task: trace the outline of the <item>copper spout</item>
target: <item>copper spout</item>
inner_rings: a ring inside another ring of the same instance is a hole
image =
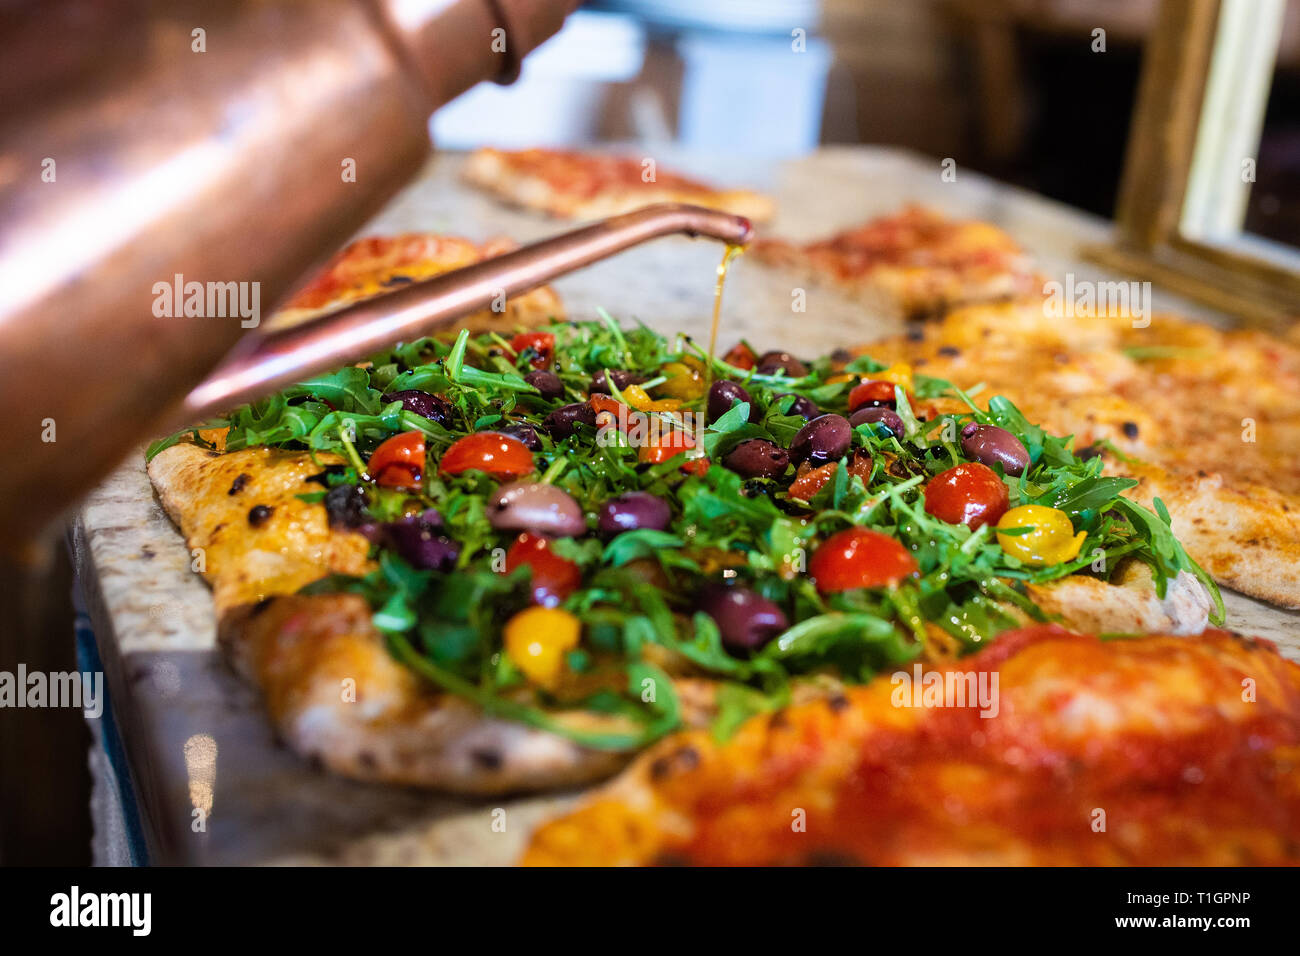
[[[612,217],[484,261],[349,306],[306,323],[245,338],[204,382],[190,392],[174,423],[178,428],[256,399],[317,372],[362,359],[387,346],[427,335],[510,295],[521,294],[558,277],[646,241],[671,234],[708,237],[733,245],[744,245],[752,238],[752,226],[746,218],[686,204],[660,204]]]

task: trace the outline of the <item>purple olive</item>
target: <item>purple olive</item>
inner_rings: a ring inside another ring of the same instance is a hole
[[[369,495],[362,486],[345,483],[331,488],[325,495],[323,501],[327,514],[328,523],[331,528],[358,529],[370,520],[366,509],[369,502]]]
[[[879,424],[885,427],[897,437],[901,439],[905,432],[905,426],[900,416],[892,409],[881,406],[861,408],[853,414],[848,421],[853,428],[865,423]]]
[[[455,410],[452,404],[439,396],[419,390],[401,390],[384,394],[383,402],[401,401],[404,409],[443,426],[452,424]]]
[[[724,466],[746,478],[777,478],[783,475],[789,467],[790,457],[786,450],[773,442],[763,439],[750,439],[741,442],[725,455],[722,461]]]
[[[961,431],[961,446],[964,454],[969,458],[990,467],[996,463],[1001,464],[1006,475],[1016,477],[1021,476],[1030,463],[1030,456],[1024,444],[1012,433],[999,427],[969,422]]]
[[[808,374],[808,368],[802,361],[787,352],[779,351],[770,351],[763,354],[756,363],[756,370],[759,374],[772,375],[783,369],[788,377],[799,378]]]
[[[544,399],[553,400],[562,397],[564,393],[564,387],[560,379],[554,373],[544,370],[535,370],[524,376],[524,381],[535,388]]]
[[[543,423],[543,428],[550,434],[553,439],[558,440],[569,437],[574,433],[576,424],[581,423],[594,427],[596,423],[596,414],[590,405],[584,402],[579,402],[562,406],[548,414]]]
[[[380,534],[384,543],[417,569],[428,570],[450,571],[454,569],[460,552],[459,545],[441,533],[443,526],[442,518],[437,511],[430,509],[419,515],[412,515],[382,526]]]
[[[587,526],[581,507],[567,492],[557,486],[533,481],[515,481],[499,487],[487,509],[489,522],[496,530],[517,531],[531,531],[558,537],[577,536],[585,533]]]
[[[541,451],[543,447],[535,429],[531,424],[524,422],[517,422],[495,429],[498,432],[515,438],[522,442],[530,451]]]
[[[612,536],[625,531],[648,529],[660,531],[666,530],[671,520],[671,511],[667,503],[653,494],[641,491],[630,491],[608,500],[602,505],[598,513],[598,530],[603,534]]]
[[[707,412],[708,422],[712,423],[730,410],[736,402],[748,403],[750,407],[749,415],[747,420],[752,421],[755,416],[755,409],[750,395],[742,386],[732,381],[720,380],[713,383],[709,390],[707,404]]]
[[[719,630],[723,645],[734,654],[746,654],[757,650],[788,628],[787,618],[778,606],[749,588],[712,584],[706,586],[701,593],[698,607],[713,619]]]
[[[791,393],[786,393],[776,396],[775,403],[789,395],[794,395],[794,399],[789,408],[784,414],[788,416],[800,416],[808,420],[815,418],[820,415],[820,411],[811,399]]]
[[[614,369],[609,371],[614,384],[620,391],[632,384],[639,384],[647,380],[644,376],[630,371]],[[592,379],[589,389],[589,393],[599,393],[610,394],[610,388],[606,378],[606,370],[601,369]]]
[[[852,439],[852,428],[846,419],[836,414],[826,414],[812,420],[797,432],[790,446],[789,453],[790,459],[796,466],[806,461],[816,466],[839,460],[849,449]]]

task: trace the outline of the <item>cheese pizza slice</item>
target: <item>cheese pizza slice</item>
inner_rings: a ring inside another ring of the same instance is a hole
[[[657,203],[678,202],[718,209],[761,222],[771,219],[774,207],[770,199],[752,191],[717,189],[703,183],[657,167],[650,159],[542,149],[507,151],[483,148],[475,151],[466,161],[463,174],[467,182],[508,203],[566,219],[599,219]]]
[[[835,286],[878,313],[897,318],[928,319],[965,304],[1003,300],[1031,293],[1042,285],[1024,252],[1010,236],[990,223],[949,218],[925,207],[909,206],[898,213],[879,217],[831,236],[804,244],[768,237],[757,240],[752,252],[760,261],[790,270],[802,278]]]
[[[401,235],[368,237],[354,241],[329,260],[268,322],[271,328],[293,325],[353,303],[495,257],[518,247],[513,241],[498,238],[481,244],[462,238],[435,234],[414,233]],[[535,326],[566,317],[560,299],[548,285],[506,300],[501,311],[486,310],[473,314],[446,328],[449,333],[465,328],[478,332],[513,330],[521,326]]]

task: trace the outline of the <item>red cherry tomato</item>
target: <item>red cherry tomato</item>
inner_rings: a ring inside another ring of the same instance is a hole
[[[553,360],[555,345],[555,335],[545,332],[527,332],[517,334],[511,339],[510,346],[513,352],[518,355],[530,348],[534,353],[529,360],[529,364],[535,369],[549,368]]]
[[[838,466],[838,462],[832,462],[810,470],[797,478],[790,486],[787,493],[792,498],[809,501],[833,478]]]
[[[607,395],[597,393],[589,396],[588,403],[597,415],[597,425],[608,424],[616,425],[621,431],[625,431],[629,420],[630,408]],[[613,417],[606,422],[601,421],[599,417],[602,413],[607,413]]]
[[[533,603],[545,607],[557,607],[581,585],[581,571],[576,564],[555,554],[551,549],[547,538],[528,532],[521,533],[507,551],[504,566],[508,574],[523,564],[531,568],[531,590]]]
[[[925,485],[925,511],[935,517],[953,524],[965,524],[973,531],[986,524],[996,524],[1009,508],[1009,493],[1006,485],[991,468],[979,463],[962,463],[937,475]]]
[[[534,469],[533,455],[522,442],[510,436],[494,432],[482,432],[465,436],[454,443],[444,452],[439,467],[442,472],[455,475],[470,470],[479,470],[498,478],[515,477],[531,473]]]
[[[808,571],[818,590],[823,594],[863,588],[894,586],[902,579],[917,573],[919,568],[911,553],[898,541],[880,532],[865,528],[853,527],[830,536],[815,552],[809,563]]]
[[[750,370],[754,368],[757,362],[757,356],[745,343],[739,343],[723,356],[723,361],[739,369]]]
[[[850,411],[855,411],[864,407],[886,406],[892,408],[896,405],[895,384],[886,381],[872,380],[860,383],[849,392],[848,403]]]
[[[682,453],[695,448],[695,441],[685,432],[675,430],[660,434],[657,440],[642,446],[637,456],[641,462],[657,464],[667,461]],[[709,462],[706,457],[690,458],[681,467],[681,471],[690,474],[702,475],[709,469]]]
[[[367,471],[380,486],[415,489],[420,486],[425,466],[426,448],[423,434],[416,430],[396,435],[386,440],[372,454],[367,466]]]

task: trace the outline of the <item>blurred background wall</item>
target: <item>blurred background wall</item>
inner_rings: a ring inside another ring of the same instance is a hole
[[[432,126],[441,147],[579,145],[605,141],[670,142],[688,149],[754,156],[800,155],[822,143],[891,144],[943,157],[1101,215],[1112,215],[1145,41],[1158,0],[593,0],[526,64],[520,83],[508,88],[484,85],[439,113]],[[1300,245],[1300,0],[1290,0],[1247,223],[1247,230]],[[1104,30],[1104,51],[1094,49],[1097,29]]]

